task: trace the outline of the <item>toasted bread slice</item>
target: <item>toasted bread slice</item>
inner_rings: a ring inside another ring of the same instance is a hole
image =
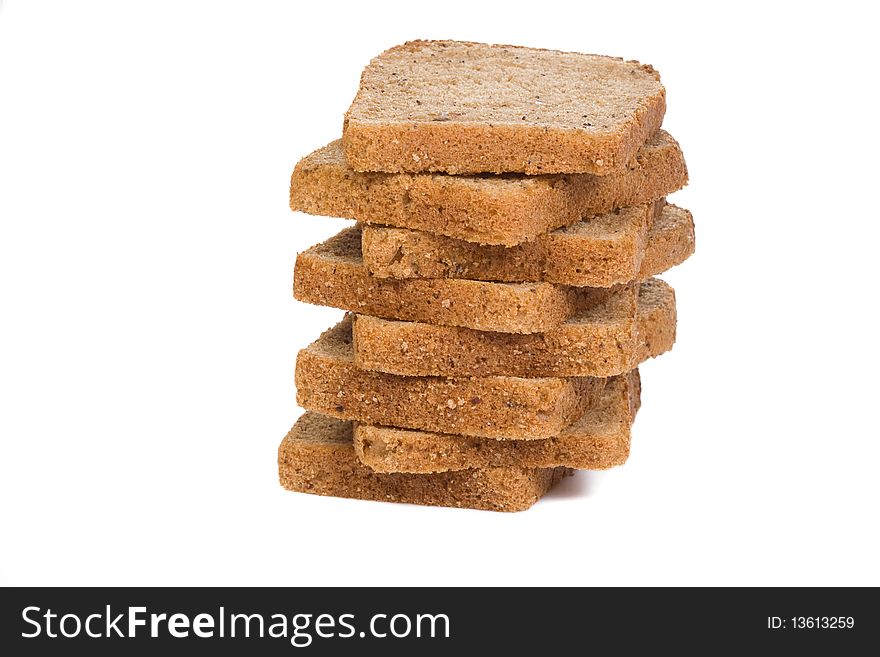
[[[408,376],[481,376],[561,377],[584,376],[606,377],[629,371],[645,360],[668,351],[675,341],[676,319],[675,295],[672,288],[658,279],[652,279],[640,285],[635,312],[629,297],[614,293],[606,300],[547,333],[524,335],[489,332],[417,322],[394,321],[358,315],[354,322],[355,362],[359,368]]]
[[[588,377],[566,378],[554,377],[526,378],[506,376],[476,377],[410,377],[360,370],[355,364],[350,315],[298,354],[296,366],[297,401],[303,408],[339,418],[368,423],[504,439],[526,440],[553,437],[583,413],[597,398],[605,379]]]
[[[557,228],[573,224],[584,218],[654,201],[678,190],[687,183],[688,171],[679,144],[662,129],[648,141],[622,172],[602,177],[584,174],[527,176],[522,174],[479,176],[453,176],[442,174],[413,174],[357,173],[347,164],[339,140],[310,154],[297,164],[291,177],[290,208],[312,214],[354,219],[363,222],[426,231],[470,242],[510,246],[528,241]]]
[[[312,494],[370,500],[512,512],[528,509],[556,483],[572,471],[565,468],[537,468],[509,467],[422,475],[412,474],[378,474],[358,462],[352,443],[352,423],[307,411],[296,423],[278,448],[279,481],[285,489]]]
[[[348,161],[357,171],[441,171],[454,174],[481,172],[582,173],[604,175],[623,169],[643,143],[660,127],[665,111],[665,90],[656,71],[652,67],[611,57],[510,46],[451,41],[414,41],[389,49],[371,61],[362,74],[360,87],[344,121],[343,144]]]
[[[360,424],[355,424],[354,437],[355,450],[361,463],[378,472],[428,473],[491,467],[569,467],[577,469],[600,470],[622,465],[629,456],[632,423],[640,403],[640,384],[638,370],[609,379],[596,404],[554,438],[528,441],[506,441]]]
[[[605,298],[613,288],[577,288],[541,282],[521,283],[506,283],[449,279],[390,279],[371,276],[362,260],[360,226],[344,230],[332,238],[298,255],[294,275],[294,296],[301,301],[334,307],[372,316],[468,327],[480,330],[516,333],[531,333],[548,331]],[[634,307],[635,286],[627,286]]]
[[[646,279],[679,264],[694,252],[694,227],[690,212],[661,201],[632,207],[594,217],[540,236],[537,240],[513,247],[483,246],[422,231],[365,225],[362,236],[362,258],[371,274],[380,277],[403,278],[452,278],[507,282],[540,281],[573,286],[608,287]],[[646,251],[651,251],[651,257],[646,259]]]

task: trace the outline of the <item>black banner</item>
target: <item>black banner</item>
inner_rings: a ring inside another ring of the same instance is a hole
[[[442,589],[411,588],[383,589],[251,589],[247,588],[169,589],[150,588],[14,589],[2,590],[0,647],[6,655],[62,654],[74,649],[92,655],[116,655],[143,648],[171,655],[229,647],[242,654],[348,654],[381,650],[383,654],[449,654],[452,650],[488,647],[516,652],[573,649],[586,652],[602,644],[629,652],[646,646],[689,652],[715,652],[719,647],[839,651],[864,650],[877,641],[878,606],[873,589]]]

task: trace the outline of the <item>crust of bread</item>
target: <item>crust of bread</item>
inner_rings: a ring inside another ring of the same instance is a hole
[[[687,166],[678,143],[665,131],[661,130],[645,143],[624,171],[601,177],[585,174],[527,176],[519,174],[480,176],[452,176],[443,174],[375,173],[357,173],[347,164],[339,140],[316,151],[297,163],[291,177],[290,206],[292,210],[318,215],[355,219],[366,223],[421,230],[470,242],[510,246],[532,240],[549,231],[578,222],[583,218],[650,202],[670,194],[686,185],[688,178]]]
[[[595,305],[616,288],[578,288],[541,282],[507,283],[450,279],[390,279],[371,276],[362,260],[360,227],[352,227],[298,255],[294,272],[294,295],[298,300],[384,318],[430,322],[439,324],[468,327],[480,330],[516,333],[531,333],[549,331],[581,311]]]
[[[583,376],[605,377],[625,373],[648,359],[672,349],[676,333],[676,307],[674,290],[660,279],[652,279],[640,285],[637,298],[616,294],[550,332],[541,334],[521,335],[479,331],[420,322],[396,321],[358,315],[354,322],[355,362],[359,368],[408,376],[495,376],[502,375],[527,377],[558,376],[562,377]]]
[[[662,200],[593,217],[540,236],[536,240],[511,247],[479,245],[422,231],[369,225],[363,226],[362,255],[364,263],[373,276],[385,278],[452,278],[505,282],[538,281],[581,287],[609,287],[649,278],[683,262],[694,251],[694,227],[691,213]]]
[[[279,483],[287,490],[325,496],[509,512],[521,511],[530,507],[561,479],[571,474],[571,470],[564,468],[525,468],[516,466],[430,474],[378,474],[358,462],[352,443],[352,423],[307,411],[296,423],[280,444],[278,452]]]
[[[638,370],[610,378],[595,405],[562,431],[559,436],[545,440],[505,441],[360,424],[355,424],[354,445],[359,460],[375,472],[429,473],[492,467],[569,467],[577,469],[602,470],[621,465],[628,459],[631,437],[631,426],[640,403],[640,384]]]
[[[323,333],[317,341],[299,353],[296,365],[297,401],[303,408],[339,418],[361,422],[502,439],[528,440],[552,437],[586,411],[596,400],[605,382],[604,378],[584,377],[523,377],[501,376],[479,377],[411,377],[362,370],[355,365],[350,316]]]

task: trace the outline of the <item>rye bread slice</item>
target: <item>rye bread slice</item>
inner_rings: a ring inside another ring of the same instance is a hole
[[[543,281],[576,286],[605,287],[634,280],[641,264],[649,227],[662,208],[661,200],[588,218],[564,228],[540,235],[536,240],[511,247],[480,245],[423,231],[381,226],[364,226],[362,232],[362,255],[364,263],[371,274],[383,278],[451,278],[506,282]]]
[[[372,424],[385,424],[401,427],[496,438],[525,440],[552,437],[582,414],[596,399],[604,384],[604,379],[587,377],[569,378],[550,377],[528,378],[505,376],[477,377],[409,377],[361,370],[355,365],[350,316],[322,334],[318,340],[299,353],[296,365],[297,401],[303,408],[339,418]]]
[[[661,201],[628,208],[586,219],[567,227],[539,236],[537,240],[512,247],[483,246],[422,231],[365,225],[362,236],[362,255],[364,263],[372,275],[385,278],[453,278],[505,282],[540,281],[572,286],[605,287],[646,279],[682,262],[694,250],[694,229],[692,216],[688,211]],[[652,251],[652,257],[645,260],[646,250]]]
[[[654,222],[648,232],[645,249],[637,279],[646,280],[684,262],[695,252],[695,226],[691,212],[672,204],[668,204]]]
[[[542,334],[520,335],[490,332],[418,322],[391,321],[359,314],[354,321],[355,362],[359,368],[408,376],[487,376],[500,375],[533,377],[612,376],[631,370],[644,361],[668,351],[675,341],[676,311],[674,290],[660,279],[651,279],[639,285],[639,293],[635,299],[618,291],[599,304],[580,314],[553,330]]]
[[[298,255],[294,273],[294,296],[300,301],[339,308],[371,316],[468,327],[480,330],[514,333],[531,333],[548,331],[607,296],[610,289],[598,288],[577,288],[541,282],[509,283],[446,279],[390,279],[371,276],[361,259],[361,226],[354,226]]]
[[[672,193],[685,185],[689,177],[680,145],[662,129],[646,143],[623,171],[602,177],[585,174],[527,176],[520,174],[480,176],[453,176],[442,174],[415,174],[357,173],[347,165],[339,140],[316,151],[297,163],[291,178],[290,205],[292,210],[318,215],[348,218],[368,223],[421,230],[471,242],[512,246],[587,217],[649,202]]]
[[[352,442],[352,423],[307,411],[296,423],[280,444],[278,452],[279,483],[287,490],[320,495],[370,500],[512,512],[528,509],[556,483],[572,471],[562,468],[538,468],[506,467],[431,474],[378,474],[360,463],[356,457]]]
[[[628,459],[631,436],[631,426],[640,403],[640,384],[638,370],[610,378],[595,405],[556,437],[544,440],[520,441],[505,441],[360,424],[355,424],[354,435],[355,451],[360,462],[377,472],[429,473],[493,467],[568,467],[577,469],[600,470],[622,465]]]
[[[355,170],[397,172],[441,171],[454,174],[482,172],[581,173],[604,175],[623,169],[643,143],[660,127],[665,111],[665,91],[658,74],[652,67],[611,57],[512,46],[450,41],[414,41],[389,49],[371,61],[362,74],[359,90],[344,120],[343,141],[346,157]]]

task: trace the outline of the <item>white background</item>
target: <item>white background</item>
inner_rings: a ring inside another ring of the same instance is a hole
[[[9,0],[0,9],[0,577],[5,584],[233,585],[442,584],[734,584],[879,584],[877,516],[879,448],[876,415],[877,110],[876,24],[859,4],[739,3],[724,12],[711,3],[527,2],[52,2]],[[290,293],[295,253],[337,232],[346,222],[291,213],[287,206],[289,175],[297,159],[337,136],[363,66],[383,49],[412,38],[457,38],[618,55],[651,63],[661,71],[668,93],[667,129],[683,144],[692,184],[671,199],[695,212],[698,254],[666,277],[679,294],[679,333],[675,351],[643,366],[644,396],[628,465],[602,474],[582,473],[524,514],[499,514],[330,499],[283,492],[277,484],[276,447],[298,414],[292,385],[295,354],[342,313],[294,302]]]

